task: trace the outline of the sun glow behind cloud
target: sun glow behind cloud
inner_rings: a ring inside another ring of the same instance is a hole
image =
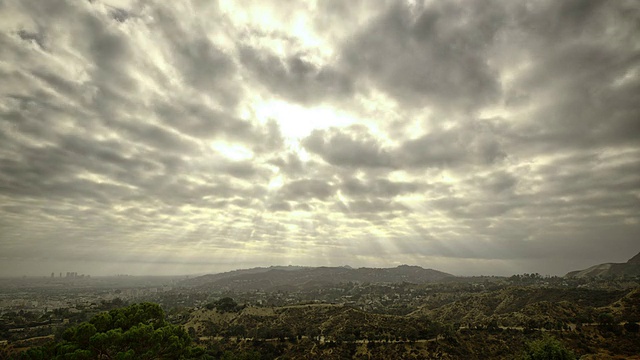
[[[298,141],[309,135],[313,130],[334,127],[345,127],[349,125],[359,123],[359,120],[348,114],[326,106],[321,106],[309,107],[295,104],[281,100],[271,100],[263,102],[254,105],[255,113],[256,118],[263,122],[273,119],[278,123],[284,137],[291,141]]]
[[[218,153],[231,160],[236,161],[242,161],[251,159],[254,155],[252,151],[244,146],[239,144],[234,144],[223,141],[215,141],[211,143],[211,148],[215,150]]]

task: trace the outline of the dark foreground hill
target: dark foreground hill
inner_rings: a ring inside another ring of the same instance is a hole
[[[361,268],[355,269],[347,267],[276,267],[241,270],[220,274],[206,275],[185,281],[185,285],[204,287],[214,287],[218,289],[241,291],[259,290],[263,291],[284,290],[309,289],[335,284],[351,282],[366,283],[400,283],[404,282],[420,284],[441,281],[454,275],[431,269],[427,269],[417,266],[402,265],[394,268]]]
[[[618,276],[627,277],[631,277],[640,276],[640,253],[639,253],[630,259],[625,263],[605,263],[593,266],[583,270],[572,271],[564,276],[568,278],[579,278],[602,277]]]

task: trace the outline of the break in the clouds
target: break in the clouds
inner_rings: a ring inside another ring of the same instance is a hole
[[[624,261],[640,249],[640,9],[636,1],[341,1],[275,2],[189,1],[177,2],[121,0],[72,1],[0,0],[0,275],[41,274],[63,271],[92,273],[194,273],[270,264],[388,266],[409,263],[459,274],[505,274],[530,271],[555,274],[605,261]]]

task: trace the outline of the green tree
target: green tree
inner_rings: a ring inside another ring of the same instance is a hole
[[[202,351],[191,347],[191,338],[184,328],[166,322],[164,313],[159,305],[150,303],[141,303],[99,314],[95,316],[89,321],[70,328],[63,333],[61,341],[47,346],[31,349],[21,354],[19,359],[37,360],[42,359],[74,359],[78,360],[89,359],[180,359],[196,358],[202,356]]]
[[[219,300],[215,303],[216,307],[217,310],[221,312],[233,312],[238,310],[238,305],[233,299],[229,297],[226,297]]]
[[[557,339],[547,336],[546,336],[541,339],[527,343],[522,358],[524,360],[575,360],[576,358],[574,354],[563,346]]]
[[[600,322],[602,324],[613,324],[615,321],[614,316],[610,313],[600,313],[598,317],[598,322]]]

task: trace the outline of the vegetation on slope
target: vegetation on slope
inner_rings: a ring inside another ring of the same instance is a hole
[[[99,314],[95,316],[88,322],[84,322],[68,329],[63,333],[59,341],[40,347],[30,349],[20,354],[19,359],[39,360],[50,359],[71,359],[75,360],[92,359],[179,359],[193,358],[202,352],[191,346],[191,339],[183,327],[166,323],[164,312],[159,305],[150,303],[141,303]]]
[[[305,304],[277,307],[245,306],[228,297],[223,297],[199,308],[185,310],[185,316],[179,318],[180,325],[170,324],[160,306],[150,303],[137,304],[97,314],[89,321],[70,328],[56,337],[56,341],[12,356],[16,359],[310,359],[384,359],[388,358],[455,359],[512,359],[517,358],[536,359],[546,352],[560,359],[572,359],[571,354],[604,358],[619,356],[630,358],[640,353],[640,327],[636,318],[640,308],[640,289],[617,291],[509,287],[464,295],[444,301],[424,299],[424,308],[407,315],[373,313],[344,304]]]

